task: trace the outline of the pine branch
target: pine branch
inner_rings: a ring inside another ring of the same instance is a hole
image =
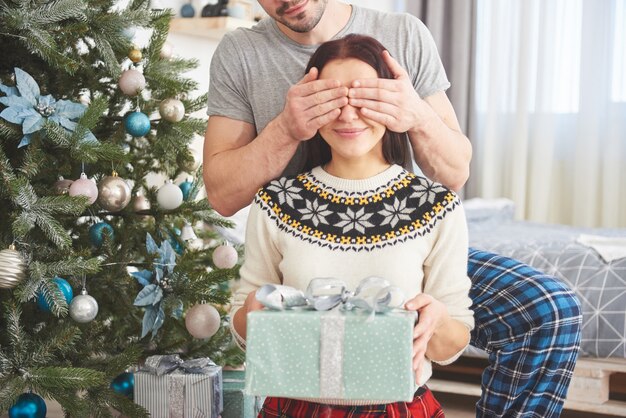
[[[19,170],[27,179],[32,180],[40,171],[45,161],[46,155],[40,148],[29,148],[25,151],[22,164]]]
[[[73,19],[81,21],[87,21],[84,12],[85,3],[81,0],[57,0],[52,2],[45,4],[39,9],[35,9],[31,16],[30,22],[35,25],[47,25],[64,22],[62,21]]]
[[[103,97],[97,97],[92,99],[91,103],[83,115],[79,120],[77,130],[81,127],[85,129],[92,130],[96,127],[102,116],[108,109],[108,104],[107,100]],[[75,140],[82,139],[83,135],[79,135]]]
[[[39,291],[45,300],[51,311],[56,317],[65,317],[68,313],[68,304],[63,294],[56,284],[51,278],[49,279],[45,279],[41,281]]]
[[[24,392],[27,388],[26,381],[20,377],[12,377],[8,378],[0,379],[0,411],[7,411],[15,402],[20,394]]]
[[[46,338],[42,338],[36,346],[31,358],[35,364],[40,364],[42,365],[49,364],[54,357],[56,353],[62,354],[69,353],[81,339],[81,332],[77,327],[73,326],[69,327],[60,327],[60,329],[56,329],[51,333],[47,333]]]
[[[89,369],[76,367],[44,367],[42,368],[34,368],[28,370],[28,378],[33,387],[40,387],[66,389],[76,390],[87,389],[94,386],[102,384],[105,380],[105,373]]]
[[[13,361],[20,365],[23,359],[23,354],[28,353],[30,345],[30,342],[23,328],[20,323],[22,312],[21,307],[10,301],[6,303],[4,307],[7,319],[7,324],[6,328],[8,332],[8,339],[10,344],[13,348]],[[16,352],[15,348],[19,348],[19,351]]]
[[[70,156],[77,161],[83,161],[89,163],[94,163],[100,161],[109,161],[124,162],[128,160],[128,157],[119,146],[108,142],[99,143],[83,141],[79,141],[74,143],[70,151]]]
[[[70,138],[72,134],[59,125],[55,123],[50,121],[46,121],[43,126],[43,132],[45,132],[45,139],[50,142],[54,145],[60,148],[65,149],[69,148],[72,143]]]
[[[185,107],[187,113],[192,113],[203,109],[206,108],[208,99],[208,93],[206,93],[192,100],[188,101],[184,101]]]

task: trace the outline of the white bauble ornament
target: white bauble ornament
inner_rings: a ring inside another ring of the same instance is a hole
[[[70,185],[69,190],[69,196],[76,196],[83,195],[89,197],[89,204],[93,204],[96,200],[98,196],[98,188],[94,181],[89,179],[84,172],[80,174],[80,178],[76,180]]]
[[[185,114],[185,110],[184,105],[180,100],[173,98],[169,98],[162,101],[159,106],[159,112],[162,118],[170,122],[178,122],[182,120]]]
[[[160,188],[157,192],[157,201],[160,207],[165,210],[172,210],[178,208],[182,204],[183,200],[183,194],[182,190],[178,186],[174,184],[172,180],[170,180]]]
[[[25,277],[26,264],[20,253],[15,248],[15,246],[10,245],[8,249],[0,250],[0,288],[10,289],[16,287]]]
[[[169,59],[172,57],[173,53],[173,46],[170,42],[165,42],[162,47],[161,51],[160,52],[160,58],[165,59]]]
[[[97,301],[92,296],[88,295],[86,290],[84,288],[79,295],[73,298],[69,306],[69,314],[73,320],[79,323],[86,323],[92,321],[97,315],[99,307]]]
[[[100,182],[98,186],[99,193],[98,196],[98,202],[105,210],[113,212],[118,212],[125,208],[130,202],[132,194],[131,189],[124,179],[120,178],[114,170],[111,176],[105,176]]]
[[[210,304],[203,303],[194,306],[188,310],[185,319],[185,326],[189,333],[194,337],[200,339],[204,339],[212,337],[219,329],[221,324],[221,319],[218,311]]]
[[[123,93],[130,96],[136,96],[139,92],[145,88],[146,82],[144,75],[139,71],[134,69],[130,69],[123,72],[122,73],[118,81],[118,84]]]
[[[228,269],[233,268],[236,264],[238,260],[238,254],[235,248],[229,245],[219,245],[214,251],[212,255],[212,259],[214,264],[217,268],[224,269]]]

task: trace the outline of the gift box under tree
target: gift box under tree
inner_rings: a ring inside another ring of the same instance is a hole
[[[221,418],[257,418],[263,403],[263,398],[259,396],[246,395],[244,392],[245,380],[245,370],[223,370],[223,410]]]
[[[379,309],[354,295],[346,297],[345,288],[330,305],[339,306],[327,311],[328,305],[320,311],[308,309],[289,310],[262,310],[248,313],[247,320],[246,363],[246,394],[317,400],[322,399],[365,400],[373,403],[397,401],[411,401],[416,390],[412,365],[413,329],[416,318],[415,312],[396,309]],[[257,297],[269,307],[278,307],[259,295],[273,291],[257,292]],[[316,304],[309,296],[304,299],[308,308]],[[274,300],[287,301],[295,299],[288,295]],[[376,296],[375,301],[385,300],[385,297]],[[386,313],[374,313],[380,310]]]
[[[165,418],[218,418],[223,410],[222,389],[222,368],[206,358],[183,361],[176,355],[168,356],[153,356],[148,358],[144,366],[134,374],[134,401],[148,410],[152,417]]]

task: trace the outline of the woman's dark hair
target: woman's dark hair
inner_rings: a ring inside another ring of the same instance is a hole
[[[326,64],[333,60],[351,58],[357,59],[366,63],[376,70],[379,78],[394,79],[393,74],[383,59],[382,54],[386,48],[374,38],[364,35],[350,34],[342,38],[326,42],[320,45],[310,59],[306,68],[305,75],[313,67],[317,68],[320,73]],[[386,130],[382,140],[383,156],[388,163],[395,163],[407,167],[411,162],[409,145],[405,134]],[[303,171],[307,171],[317,166],[325,164],[331,160],[331,152],[330,147],[318,132],[313,138],[305,142],[306,158]]]

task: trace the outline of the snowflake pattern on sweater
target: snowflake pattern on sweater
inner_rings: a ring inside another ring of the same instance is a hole
[[[402,169],[401,173],[385,184],[368,191],[350,192],[336,189],[320,181],[312,171],[291,177],[283,177],[268,184],[256,194],[255,201],[281,230],[308,242],[334,249],[360,251],[369,251],[430,233],[435,224],[459,204],[459,197],[448,188]]]

